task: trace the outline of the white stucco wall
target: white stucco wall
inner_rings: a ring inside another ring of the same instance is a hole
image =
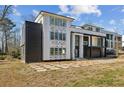
[[[124,48],[124,34],[122,37],[122,45]]]

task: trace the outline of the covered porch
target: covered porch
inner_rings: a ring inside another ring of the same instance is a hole
[[[106,37],[102,36],[92,35],[88,34],[76,33],[71,33],[71,38],[72,36],[71,41],[71,59],[79,59],[88,58],[92,58],[105,57],[106,55],[106,46],[105,48],[106,42]]]

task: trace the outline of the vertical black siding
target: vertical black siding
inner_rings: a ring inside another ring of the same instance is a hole
[[[24,36],[26,36],[25,39],[26,37],[25,48],[26,53],[25,51],[26,56],[25,61],[28,62],[37,62],[42,60],[42,24],[32,22],[26,21],[25,24],[26,28],[25,26],[25,31],[26,35]]]

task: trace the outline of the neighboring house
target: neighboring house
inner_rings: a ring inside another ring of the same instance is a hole
[[[86,24],[82,26],[75,26],[71,25],[71,24],[74,19],[72,18],[56,14],[44,11],[41,11],[37,17],[36,18],[34,22],[32,22],[26,21],[23,27],[22,34],[22,41],[21,45],[22,53],[22,60],[26,62],[49,61],[47,60],[70,60],[88,58],[101,57],[105,57],[106,55],[106,49],[110,47],[111,48],[116,48],[114,47],[115,43],[115,39],[114,36],[121,38],[121,35],[115,34],[116,33],[111,33],[112,37],[111,36],[107,36],[110,35],[105,31],[104,33],[104,28],[97,26],[89,24]],[[107,44],[107,48],[106,46]]]

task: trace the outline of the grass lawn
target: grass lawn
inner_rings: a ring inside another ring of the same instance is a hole
[[[103,64],[91,66],[82,67],[76,68],[62,69],[54,71],[41,72],[37,72],[30,68],[28,64],[24,64],[20,62],[0,62],[0,86],[37,86],[75,86],[79,87],[84,86],[124,86],[124,62],[119,62],[108,64]],[[124,59],[124,56],[121,56],[121,57],[117,59]]]

